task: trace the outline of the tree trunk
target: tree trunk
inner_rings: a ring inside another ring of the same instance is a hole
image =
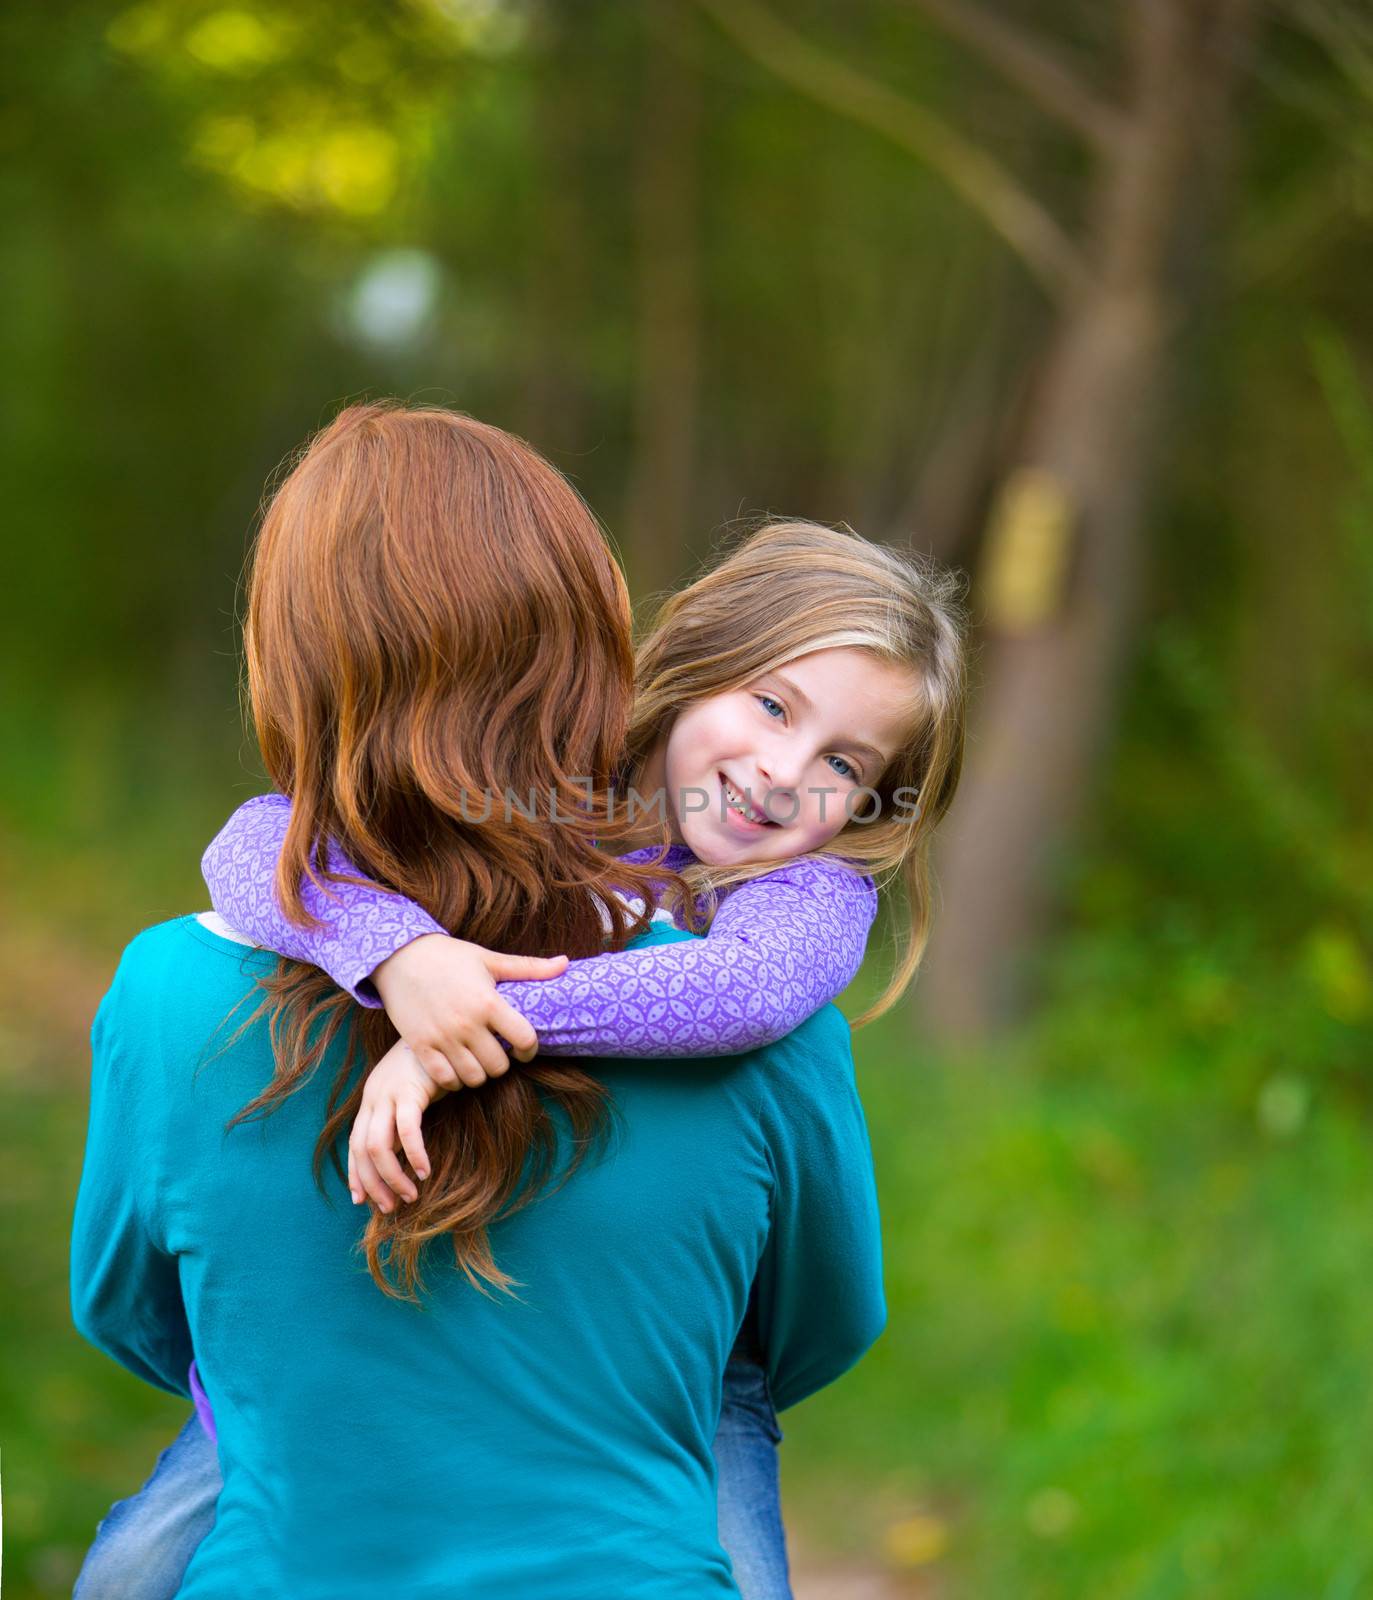
[[[692,49],[691,20],[679,0],[656,0],[647,10],[648,57],[640,117],[640,154],[636,191],[637,311],[633,454],[625,517],[627,566],[635,593],[642,596],[671,588],[682,575],[693,503],[698,405],[700,325],[698,247],[699,76]]]
[[[977,693],[963,787],[937,852],[941,907],[927,972],[918,988],[923,1016],[944,1037],[977,1037],[1012,1019],[1024,1001],[1024,968],[1046,923],[1048,872],[1087,795],[1134,621],[1153,436],[1180,313],[1178,253],[1205,245],[1191,209],[1200,199],[1228,121],[1236,65],[1252,28],[1253,0],[1134,0],[1128,11],[1133,90],[1119,144],[1099,159],[1088,236],[1090,283],[1065,304],[1042,364],[1017,467],[1003,486],[986,540],[973,603],[985,623],[974,680]]]

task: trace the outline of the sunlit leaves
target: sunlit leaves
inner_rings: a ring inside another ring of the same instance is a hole
[[[105,35],[111,49],[149,74],[164,91],[185,101],[188,114],[187,159],[223,177],[249,202],[279,204],[297,211],[362,220],[380,217],[396,205],[409,179],[419,176],[432,149],[434,124],[447,98],[459,92],[463,59],[470,54],[507,49],[519,39],[519,11],[496,4],[417,2],[407,7],[337,9],[320,5],[209,6],[190,0],[146,0],[115,17]]]
[[[313,114],[296,107],[292,116],[277,127],[265,127],[245,115],[210,116],[202,120],[192,139],[191,154],[196,161],[252,192],[304,209],[331,208],[357,217],[380,213],[394,196],[402,155],[401,143],[391,130],[361,121],[343,122],[322,107]]]
[[[184,47],[193,59],[212,70],[231,73],[252,71],[282,59],[289,51],[295,30],[287,19],[239,9],[224,9],[212,12],[188,30],[184,37]]]

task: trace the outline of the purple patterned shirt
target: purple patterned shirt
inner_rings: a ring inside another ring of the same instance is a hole
[[[872,879],[828,857],[801,857],[724,891],[705,937],[573,960],[559,978],[500,982],[499,991],[536,1028],[541,1054],[641,1058],[731,1054],[758,1048],[782,1038],[846,987],[860,967],[878,899]],[[204,854],[202,867],[216,912],[252,942],[320,968],[366,1007],[380,1004],[369,976],[386,958],[418,936],[448,932],[417,904],[380,888],[334,883],[324,889],[307,878],[302,887],[304,905],[320,925],[302,928],[287,919],[274,893],[274,877],[291,810],[288,798],[274,794],[251,799],[237,810]],[[332,842],[327,853],[327,871],[359,875]],[[696,859],[685,846],[673,846],[666,861],[677,870]],[[653,860],[653,850],[629,858]]]

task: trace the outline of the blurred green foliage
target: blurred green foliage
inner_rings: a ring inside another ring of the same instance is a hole
[[[1369,1124],[1373,1030],[1373,424],[1367,298],[1373,114],[1352,46],[1272,20],[1249,84],[1216,282],[1200,291],[1157,478],[1141,633],[1100,788],[1073,854],[1054,863],[1066,911],[1034,961],[1040,1006],[1025,1029],[982,1057],[936,1057],[905,1013],[857,1041],[884,1196],[892,1327],[859,1372],[788,1420],[785,1459],[793,1534],[811,1555],[840,1552],[950,1596],[1351,1597],[1373,1591],[1373,1536],[1362,1513],[1365,1444],[1373,1425]],[[140,925],[203,903],[195,860],[224,813],[262,782],[235,707],[235,591],[256,503],[275,466],[347,395],[387,392],[453,403],[532,436],[623,535],[635,450],[642,223],[635,206],[658,8],[439,0],[351,5],[78,0],[0,12],[0,373],[0,445],[10,529],[0,603],[6,757],[0,777],[3,1195],[9,1243],[0,1288],[0,1390],[9,1592],[21,1600],[64,1593],[98,1515],[145,1474],[181,1412],[81,1346],[67,1322],[64,1250],[84,1118],[84,1030],[120,944]],[[688,24],[685,48],[702,97],[692,221],[700,309],[696,455],[681,572],[722,520],[754,507],[799,512],[904,537],[930,500],[927,467],[959,452],[946,423],[960,407],[992,412],[977,446],[993,471],[1027,384],[1042,315],[1034,294],[927,171],[778,86],[704,26]],[[902,4],[803,4],[792,19],[998,143],[1056,199],[1072,192],[1074,157]],[[1101,12],[1062,1],[1037,13],[1083,51],[1101,43]],[[977,493],[945,552],[971,561]]]

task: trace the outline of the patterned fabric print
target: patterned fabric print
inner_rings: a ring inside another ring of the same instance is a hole
[[[369,976],[389,955],[422,935],[448,931],[415,903],[383,891],[333,883],[326,888],[307,879],[302,886],[302,902],[318,924],[303,928],[287,919],[275,895],[275,869],[283,847],[290,816],[290,799],[278,793],[252,798],[239,807],[206,850],[201,866],[215,912],[255,944],[321,969],[365,1006],[380,1008],[380,1000]],[[355,870],[332,841],[327,852],[328,871],[352,874]]]
[[[876,893],[871,880],[833,860],[802,858],[725,892],[705,938],[617,952],[572,962],[561,978],[501,983],[498,989],[536,1027],[541,1051],[556,1055],[642,1058],[731,1054],[759,1048],[782,1037],[843,990],[859,969],[876,909]]]
[[[573,961],[558,979],[501,983],[498,990],[535,1026],[543,1054],[639,1058],[730,1054],[755,1049],[782,1037],[843,990],[860,967],[878,901],[872,880],[834,860],[802,857],[725,892],[706,937]],[[268,948],[321,967],[365,1004],[377,1004],[372,985],[358,986],[388,955],[422,933],[444,931],[416,905],[380,890],[335,884],[329,900],[307,883],[306,905],[330,925],[306,930],[287,922],[274,897],[273,879],[289,816],[289,801],[268,795],[241,807],[206,853],[203,866],[215,908],[229,923]],[[665,863],[677,869],[694,859],[685,847],[675,846]],[[351,870],[333,847],[328,859],[332,870]],[[653,859],[654,851],[639,851],[632,859]]]

